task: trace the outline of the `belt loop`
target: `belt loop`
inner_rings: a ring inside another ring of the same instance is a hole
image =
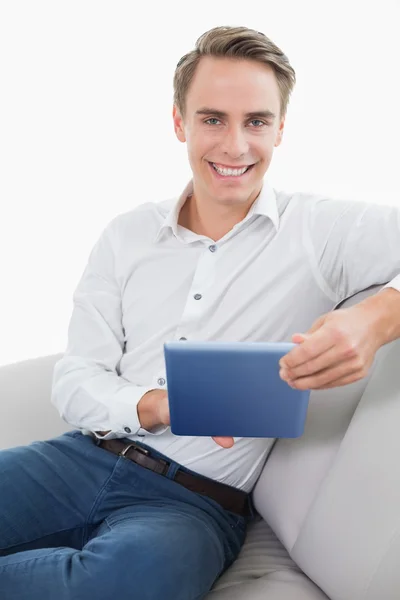
[[[168,478],[172,480],[174,480],[177,472],[179,469],[179,464],[178,464],[174,461],[170,460],[170,462],[168,470],[166,474],[164,475]]]

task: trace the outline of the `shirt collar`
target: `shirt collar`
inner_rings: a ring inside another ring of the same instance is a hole
[[[279,215],[277,205],[276,195],[274,189],[264,180],[259,195],[251,207],[245,219],[247,220],[254,215],[261,215],[269,218],[277,230],[279,226]],[[156,235],[155,242],[158,241],[163,231],[170,228],[176,237],[178,237],[178,220],[180,211],[187,199],[193,192],[193,180],[190,180],[178,198],[174,199]]]

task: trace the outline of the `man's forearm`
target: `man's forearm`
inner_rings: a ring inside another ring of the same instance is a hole
[[[368,312],[374,325],[371,331],[371,335],[377,335],[381,346],[385,344],[400,338],[400,292],[393,288],[386,288],[360,302],[358,306],[363,306]]]
[[[140,400],[137,406],[137,412],[140,424],[143,429],[149,431],[158,426],[168,424],[164,421],[168,420],[168,415],[164,415],[163,407],[164,407],[166,396],[165,390],[158,389],[154,389],[147,392]],[[111,432],[111,430],[107,431],[97,431],[98,434],[103,436]]]

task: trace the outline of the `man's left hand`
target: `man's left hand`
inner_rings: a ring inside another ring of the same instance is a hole
[[[346,385],[361,379],[366,376],[373,362],[376,352],[383,342],[374,326],[375,322],[371,313],[363,303],[345,309],[338,309],[319,317],[308,331],[304,334],[296,334],[292,335],[292,341],[298,345],[285,355],[279,362],[281,368],[280,375],[288,384],[297,389],[326,389]]]

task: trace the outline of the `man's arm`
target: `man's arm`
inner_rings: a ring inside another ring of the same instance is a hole
[[[318,271],[332,295],[339,302],[373,285],[382,284],[400,289],[400,208],[393,206],[377,205],[372,203],[326,199],[312,204],[310,209],[305,211],[304,242],[309,251],[310,262]]]
[[[310,217],[304,231],[313,241],[307,246],[312,249],[311,263],[318,266],[320,273],[331,292],[331,296],[341,300],[373,285],[389,282],[376,294],[349,308],[336,310],[319,317],[305,334],[300,333],[293,336],[292,341],[298,345],[280,361],[281,377],[293,387],[300,389],[325,389],[351,383],[366,376],[378,349],[383,345],[400,337],[400,210],[395,207],[371,205],[364,203],[326,202],[309,213]]]
[[[280,360],[281,376],[291,387],[299,389],[326,389],[349,384],[365,377],[368,373],[378,349],[383,345],[400,337],[400,291],[387,288],[349,308],[336,310],[319,317],[305,334],[295,334],[291,339],[298,345]]]
[[[138,433],[142,428],[136,408],[142,398],[154,385],[150,387],[135,385],[118,374],[118,367],[124,350],[124,332],[122,327],[121,298],[120,290],[116,280],[114,264],[115,230],[115,218],[105,229],[91,251],[87,265],[73,295],[73,310],[68,331],[68,345],[63,357],[56,363],[53,374],[51,402],[55,405],[63,419],[75,427],[96,432],[105,431],[107,435],[95,434],[99,437],[115,438]],[[160,426],[146,433],[159,434],[166,430],[168,426]]]
[[[344,299],[373,285],[385,284],[382,290],[359,303],[373,334],[382,345],[399,337],[399,322],[398,301],[400,297],[395,293],[400,291],[400,211],[399,207],[360,202],[327,203],[324,210],[317,212],[315,218],[310,220],[310,235],[315,241],[313,245],[320,272],[340,300]],[[326,234],[322,246],[319,240]]]

